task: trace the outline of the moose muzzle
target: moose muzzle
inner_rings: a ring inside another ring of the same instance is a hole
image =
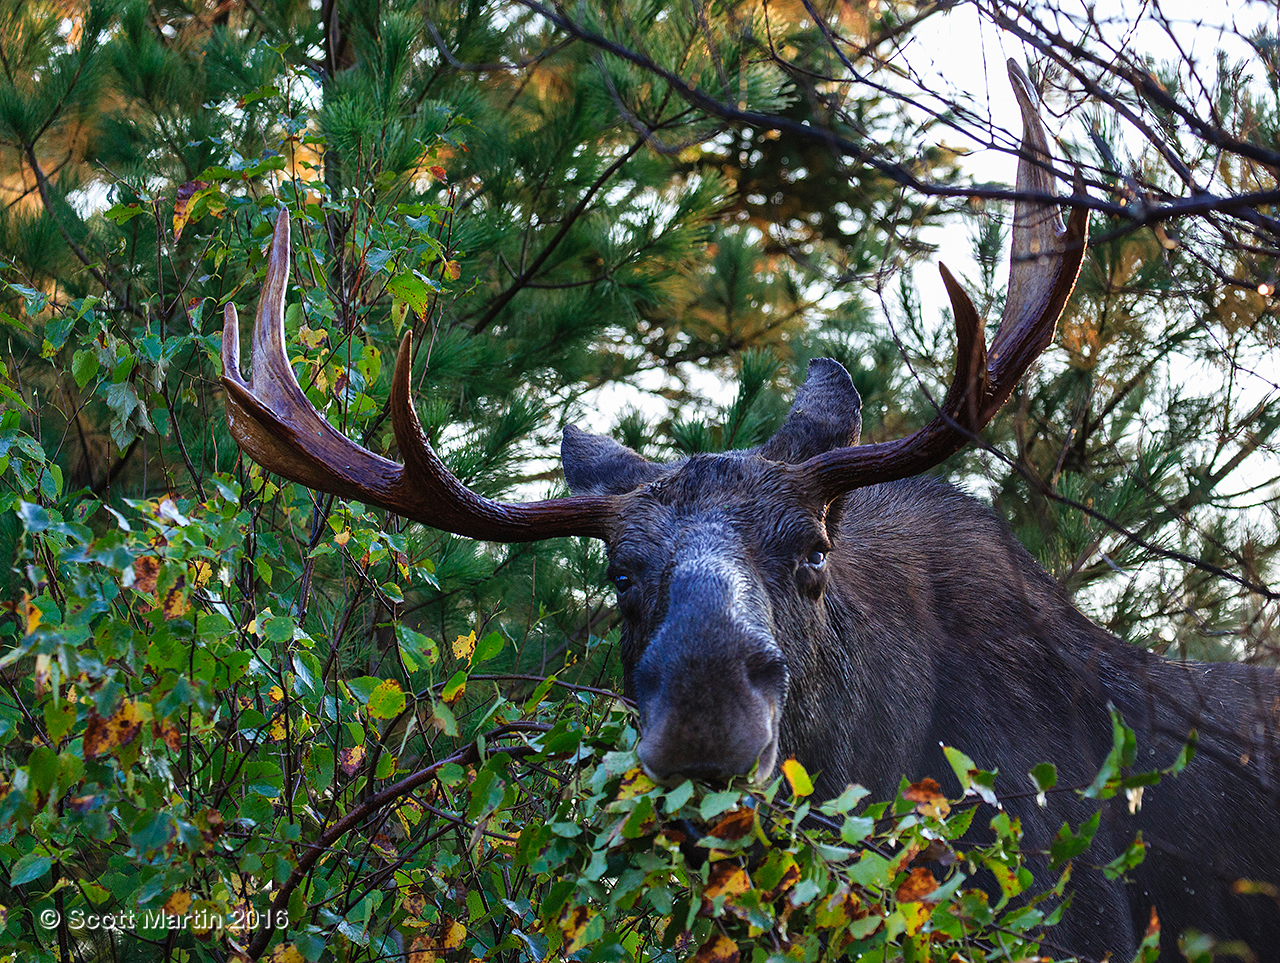
[[[642,734],[637,753],[647,773],[661,784],[688,777],[718,781],[754,773],[758,781],[769,777],[776,763],[780,717],[785,702],[788,673],[785,659],[773,636],[767,595],[744,564],[725,553],[723,541],[713,550],[684,555],[670,573],[666,612],[634,669],[633,682],[641,717]]]

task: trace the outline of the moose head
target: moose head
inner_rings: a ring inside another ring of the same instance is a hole
[[[897,441],[859,446],[860,402],[847,371],[833,360],[815,360],[783,427],[760,449],[692,458],[677,464],[654,464],[610,439],[566,428],[561,455],[572,496],[533,503],[498,502],[475,494],[448,471],[427,442],[410,397],[411,337],[401,342],[388,402],[402,465],[381,457],[343,436],[312,407],[296,380],[285,351],[284,304],[291,257],[289,217],[282,211],[277,220],[253,336],[252,379],[240,377],[238,315],[228,303],[222,351],[230,430],[244,451],[264,467],[310,487],[378,506],[441,530],[477,539],[513,542],[577,535],[605,540],[622,623],[626,688],[641,710],[640,758],[653,777],[769,775],[809,703],[794,687],[816,670],[825,639],[840,629],[823,598],[838,569],[856,563],[842,554],[840,520],[846,497],[854,489],[915,475],[958,451],[987,424],[1050,340],[1083,261],[1088,214],[1078,207],[1065,228],[1053,208],[1048,145],[1025,80],[1012,64],[1010,70],[1024,122],[1007,302],[989,349],[978,311],[950,272],[940,269],[954,312],[957,346],[954,377],[933,423]]]

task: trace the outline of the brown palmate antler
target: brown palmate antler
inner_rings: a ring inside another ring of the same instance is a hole
[[[809,475],[830,498],[858,487],[918,475],[958,451],[987,424],[1010,395],[1029,366],[1052,341],[1056,325],[1078,277],[1087,243],[1088,210],[1074,207],[1065,230],[1053,204],[1042,199],[1054,193],[1051,160],[1046,137],[1031,94],[1029,81],[1013,61],[1008,62],[1009,75],[1022,113],[1024,128],[1016,191],[1027,196],[1016,203],[1011,245],[1011,268],[1005,310],[989,350],[985,346],[984,324],[967,294],[943,264],[939,267],[953,307],[957,332],[957,354],[954,378],[936,419],[907,437],[889,442],[833,450],[817,456],[797,467],[799,472]],[[1084,185],[1077,172],[1075,193],[1084,194]]]
[[[504,503],[475,494],[448,471],[428,443],[410,398],[411,338],[407,333],[400,346],[388,401],[394,432],[404,465],[397,464],[358,445],[329,424],[311,404],[297,382],[286,353],[284,334],[284,304],[291,259],[289,216],[283,209],[278,216],[253,334],[252,377],[248,383],[240,376],[238,315],[233,304],[227,303],[222,348],[228,419],[232,434],[244,452],[265,468],[306,486],[375,505],[441,530],[486,541],[517,542],[572,535],[606,538],[616,511],[612,497],[582,496],[530,503]]]

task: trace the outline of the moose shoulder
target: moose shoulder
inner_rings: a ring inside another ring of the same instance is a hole
[[[1112,746],[1111,705],[1137,733],[1140,768],[1168,767],[1193,727],[1200,734],[1199,753],[1185,773],[1147,790],[1135,814],[1124,799],[1107,804],[1089,861],[1101,864],[1121,852],[1141,830],[1149,851],[1127,888],[1081,866],[1076,872],[1074,904],[1053,939],[1090,956],[1132,951],[1156,906],[1166,934],[1168,959],[1178,958],[1172,937],[1189,927],[1249,943],[1262,960],[1280,953],[1280,912],[1270,900],[1232,894],[1234,879],[1280,880],[1280,767],[1276,762],[1280,691],[1275,670],[1236,665],[1171,663],[1120,641],[1086,619],[986,507],[946,485],[918,478],[861,488],[827,504],[796,466],[826,451],[857,443],[858,398],[843,367],[817,360],[784,428],[759,451],[697,458],[672,466],[652,464],[608,439],[567,430],[562,448],[566,477],[575,492],[618,495],[625,506],[610,545],[610,574],[618,590],[626,684],[641,712],[640,760],[656,779],[772,771],[776,759],[794,756],[817,775],[817,794],[831,797],[854,781],[887,799],[903,778],[950,775],[939,743],[960,747],[985,768],[999,769],[1006,808],[1022,819],[1030,849],[1045,849],[1064,820],[1083,822],[1093,805],[1062,792],[1037,806],[1024,775],[1041,760],[1058,764],[1060,786],[1088,786]]]
[[[606,542],[623,624],[625,683],[641,710],[640,758],[657,778],[769,775],[780,758],[795,754],[829,795],[856,781],[884,795],[895,791],[901,777],[948,774],[938,743],[957,746],[984,768],[1000,770],[1006,806],[1023,820],[1028,850],[1044,850],[1065,819],[1080,824],[1097,805],[1063,790],[1039,807],[1024,774],[1039,761],[1056,763],[1061,787],[1087,785],[1111,746],[1111,706],[1138,732],[1139,765],[1150,770],[1169,765],[1193,727],[1199,732],[1199,755],[1180,777],[1149,789],[1133,814],[1120,799],[1106,803],[1090,862],[1110,860],[1141,830],[1149,852],[1128,886],[1078,865],[1071,908],[1051,938],[1058,946],[1095,957],[1132,952],[1155,906],[1162,922],[1162,959],[1179,959],[1175,936],[1187,927],[1250,944],[1257,959],[1280,960],[1280,904],[1273,898],[1232,892],[1238,879],[1280,886],[1279,684],[1273,669],[1170,663],[1121,642],[1088,621],[987,510],[950,488],[912,478],[962,448],[992,417],[1049,342],[1083,260],[1088,217],[1077,207],[1064,227],[1046,198],[1053,194],[1048,145],[1024,78],[1010,70],[1024,122],[1009,283],[1004,314],[988,348],[982,320],[962,288],[943,270],[956,324],[956,374],[933,422],[902,440],[859,445],[860,403],[845,370],[830,360],[815,362],[783,428],[757,451],[699,457],[671,466],[648,462],[614,441],[567,429],[562,454],[571,497],[531,503],[502,503],[477,495],[450,474],[425,439],[410,397],[412,338],[402,341],[388,401],[400,465],[347,439],[311,406],[293,374],[284,342],[284,305],[291,260],[289,217],[278,216],[254,329],[251,381],[241,377],[237,311],[228,303],[222,349],[228,422],[240,447],[267,469],[314,488],[353,498],[458,535],[507,543],[579,534]]]

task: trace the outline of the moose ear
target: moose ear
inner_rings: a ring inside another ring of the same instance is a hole
[[[583,432],[575,426],[565,426],[562,437],[561,454],[565,479],[573,495],[602,494],[623,494],[655,479],[663,473],[665,466],[649,461],[611,438]]]
[[[807,380],[798,393],[785,423],[761,449],[761,455],[770,460],[796,464],[833,449],[856,445],[859,439],[861,424],[861,400],[846,369],[833,359],[819,358],[809,363]]]

